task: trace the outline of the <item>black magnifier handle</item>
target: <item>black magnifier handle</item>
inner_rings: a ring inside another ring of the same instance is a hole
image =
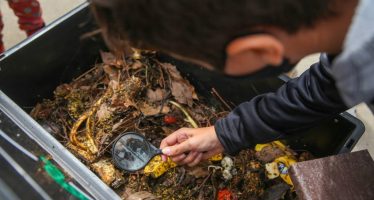
[[[159,155],[163,154],[162,150],[158,148],[154,150],[154,155]]]
[[[119,136],[115,141],[112,148],[112,156],[114,162],[117,167],[126,171],[130,172],[134,172],[143,168],[149,163],[154,156],[162,154],[162,150],[156,147],[149,142],[143,135],[133,132],[128,132]]]
[[[153,156],[159,155],[163,154],[161,149],[156,147],[151,144],[150,143],[150,148],[151,146]]]

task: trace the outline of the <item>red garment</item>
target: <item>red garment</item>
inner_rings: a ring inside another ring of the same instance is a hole
[[[30,36],[41,28],[44,27],[44,22],[41,16],[42,15],[42,11],[39,3],[38,0],[8,0],[8,3],[10,7],[18,18],[18,22],[20,29],[26,32],[27,36]],[[0,53],[4,51],[4,46],[2,40],[2,36],[1,32],[3,28],[2,16],[0,11]]]

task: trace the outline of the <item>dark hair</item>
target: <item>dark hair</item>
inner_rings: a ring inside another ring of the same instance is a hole
[[[332,4],[335,0],[93,0],[93,10],[100,25],[108,45],[116,51],[120,50],[127,45],[143,49],[158,50],[185,56],[207,62],[217,67],[224,67],[226,45],[235,38],[251,33],[254,27],[261,25],[268,25],[278,27],[290,33],[295,33],[300,27],[311,27],[319,20],[333,15]]]

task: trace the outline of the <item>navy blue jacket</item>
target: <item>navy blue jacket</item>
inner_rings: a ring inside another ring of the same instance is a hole
[[[219,139],[224,148],[226,153],[233,155],[237,154],[240,150],[250,148],[257,144],[270,142],[271,141],[285,138],[290,135],[297,133],[314,126],[322,120],[344,111],[347,109],[339,94],[330,71],[331,61],[326,54],[321,54],[320,62],[315,64],[298,78],[291,80],[286,83],[274,93],[268,93],[256,97],[247,102],[241,104],[232,111],[227,117],[220,120],[215,123],[215,129]]]

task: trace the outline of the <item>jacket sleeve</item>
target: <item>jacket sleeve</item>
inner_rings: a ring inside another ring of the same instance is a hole
[[[298,78],[291,80],[286,83],[274,93],[269,93],[258,96],[247,102],[241,104],[237,107],[225,118],[218,120],[215,124],[215,129],[218,137],[226,152],[231,155],[235,155],[241,150],[255,146],[256,144],[265,143],[275,140],[285,138],[289,135],[298,133],[315,125],[322,120],[347,109],[340,97],[333,78],[330,72],[328,56],[321,53],[320,62],[315,64]]]

